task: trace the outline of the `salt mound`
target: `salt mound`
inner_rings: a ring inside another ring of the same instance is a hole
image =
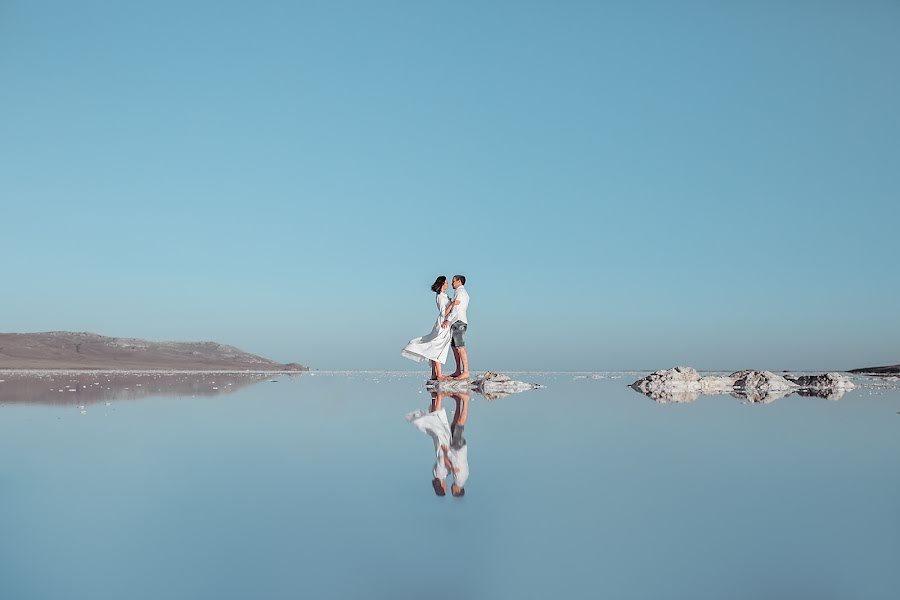
[[[791,381],[803,388],[811,390],[843,390],[848,391],[856,388],[855,384],[846,376],[836,372],[831,372],[819,375],[808,375],[791,378]]]
[[[824,398],[830,400],[840,400],[846,392],[855,389],[856,385],[846,376],[840,373],[834,372],[817,375],[805,375],[789,379],[800,386],[799,394],[806,396],[814,396]]]
[[[430,380],[426,386],[429,390],[451,393],[465,393],[476,392],[484,395],[487,400],[496,400],[512,394],[540,388],[542,385],[517,381],[504,374],[488,371],[471,382],[451,380],[445,381],[438,381]]]
[[[748,400],[753,403],[768,403],[786,396],[797,390],[798,385],[775,373],[768,371],[745,370],[732,373],[730,377],[734,379],[734,395]]]
[[[650,374],[645,377],[634,382],[631,387],[657,401],[663,403],[671,402],[682,403],[694,401],[698,398],[701,392],[701,378],[698,372],[690,367],[676,367],[668,369],[660,370]]]
[[[632,388],[659,402],[689,402],[697,399],[700,394],[726,394],[755,403],[769,403],[794,393],[806,396],[813,396],[836,400],[841,398],[845,392],[856,387],[847,376],[835,372],[818,375],[808,375],[796,377],[785,377],[770,371],[744,370],[735,372],[727,376],[712,376],[701,377],[695,369],[688,367],[676,367],[655,372],[632,383]]]

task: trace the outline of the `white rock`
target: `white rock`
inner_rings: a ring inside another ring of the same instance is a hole
[[[489,371],[472,381],[459,381],[455,380],[441,381],[430,380],[426,386],[429,390],[451,393],[465,393],[476,392],[484,395],[486,399],[495,400],[513,394],[540,388],[540,385],[513,380],[505,374]]]
[[[734,395],[748,400],[753,403],[768,403],[791,394],[798,389],[798,385],[775,373],[768,371],[745,370],[730,374],[735,379],[734,388]]]
[[[691,402],[697,399],[701,392],[701,377],[695,369],[688,367],[677,367],[669,369],[659,370],[633,383],[631,387],[643,393],[655,401],[662,403],[684,403]]]
[[[634,382],[631,387],[660,402],[689,402],[697,399],[701,391],[701,377],[695,369],[688,367],[675,367],[675,368],[660,370],[650,374]]]
[[[847,391],[855,389],[855,385],[849,377],[837,372],[831,372],[820,375],[809,375],[792,378],[792,381],[804,389],[815,390],[842,390]]]
[[[834,400],[838,399],[847,391],[856,387],[850,378],[840,373],[785,377],[770,371],[743,370],[724,376],[711,375],[701,378],[696,370],[688,367],[676,367],[655,372],[633,383],[632,388],[659,402],[689,402],[698,398],[700,394],[727,394],[754,403],[768,403],[794,393],[806,396],[815,396]]]

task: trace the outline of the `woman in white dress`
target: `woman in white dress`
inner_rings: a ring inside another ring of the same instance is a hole
[[[401,352],[402,356],[418,362],[430,361],[432,368],[432,378],[436,380],[442,377],[442,364],[446,362],[450,346],[452,334],[450,327],[440,327],[451,310],[453,305],[445,292],[448,286],[448,282],[446,276],[438,276],[431,288],[436,294],[436,302],[438,314],[434,327],[428,335],[411,340]]]

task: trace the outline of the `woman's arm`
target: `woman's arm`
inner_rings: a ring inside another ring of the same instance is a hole
[[[449,315],[452,310],[454,306],[458,305],[460,303],[459,300],[454,300],[448,304],[444,312],[445,317]]]

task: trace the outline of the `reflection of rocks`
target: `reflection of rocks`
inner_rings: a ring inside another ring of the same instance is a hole
[[[852,390],[856,387],[849,377],[836,372],[831,372],[826,374],[814,375],[808,375],[788,378],[793,382],[802,388],[797,392],[803,396],[814,396],[828,399],[829,400],[838,400],[848,391]]]
[[[752,403],[768,403],[791,394],[799,386],[779,375],[770,371],[743,370],[733,373],[729,376],[734,380],[733,389],[733,394],[737,397],[746,399]]]
[[[848,377],[837,373],[791,377],[785,377],[769,371],[743,370],[724,377],[713,375],[701,377],[697,371],[689,367],[676,367],[671,369],[660,370],[634,382],[630,387],[661,403],[681,403],[695,401],[700,394],[717,395],[729,394],[752,403],[769,403],[794,393],[805,396],[813,396],[837,400],[847,391],[855,387]]]
[[[834,401],[840,400],[848,390],[844,389],[826,390],[820,390],[812,389],[812,390],[800,388],[796,392],[798,395],[806,397],[816,397]]]
[[[673,368],[657,371],[633,383],[630,387],[661,403],[675,402],[682,403],[694,401],[699,397],[701,390],[701,377],[695,369],[688,367],[677,367]]]
[[[494,400],[503,398],[511,394],[523,392],[542,387],[541,385],[513,380],[504,374],[489,371],[473,381],[438,381],[430,380],[425,386],[430,390],[452,393],[463,393],[476,392],[483,395],[487,400]]]
[[[238,373],[214,372],[140,371],[5,371],[0,386],[0,403],[26,403],[68,405],[85,405],[98,402],[128,399],[138,399],[154,396],[211,396],[227,394],[272,377],[271,373],[242,372]]]

